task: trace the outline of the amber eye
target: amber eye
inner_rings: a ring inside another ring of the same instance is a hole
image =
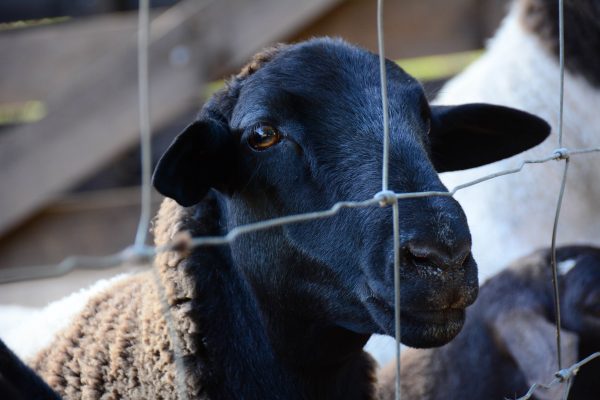
[[[260,151],[265,150],[275,145],[281,141],[282,137],[280,133],[273,127],[266,125],[256,127],[254,130],[253,130],[248,138],[248,143],[253,150]]]

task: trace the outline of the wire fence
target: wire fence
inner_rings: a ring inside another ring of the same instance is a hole
[[[25,267],[0,270],[0,283],[59,276],[75,269],[99,269],[112,267],[125,263],[151,262],[152,258],[159,253],[175,250],[190,250],[197,247],[228,244],[244,234],[286,225],[331,217],[346,209],[373,207],[393,207],[394,271],[396,350],[396,399],[400,400],[400,356],[401,328],[400,324],[399,221],[398,203],[402,200],[438,196],[452,197],[459,191],[492,179],[521,172],[527,164],[542,164],[552,161],[564,162],[564,166],[554,219],[551,246],[551,261],[556,322],[556,348],[558,363],[554,379],[547,383],[534,383],[527,393],[516,400],[530,399],[538,387],[549,389],[564,384],[563,399],[567,399],[574,377],[582,367],[600,356],[599,351],[572,365],[563,369],[562,362],[560,328],[560,311],[556,254],[556,241],[558,225],[567,178],[570,157],[600,152],[600,147],[569,149],[563,147],[564,59],[564,35],[563,0],[558,0],[559,12],[560,84],[558,147],[547,157],[522,161],[514,168],[496,172],[457,186],[446,192],[438,191],[397,193],[388,189],[389,137],[389,125],[383,25],[383,0],[377,1],[377,29],[379,50],[384,139],[381,191],[362,201],[340,201],[329,209],[271,219],[235,227],[223,236],[206,236],[187,239],[180,238],[162,246],[154,247],[146,244],[150,223],[151,183],[151,169],[149,97],[148,56],[150,23],[149,18],[149,0],[140,0],[138,35],[139,116],[142,163],[142,191],[141,200],[142,208],[134,243],[120,252],[103,257],[71,256],[58,264],[42,267]],[[171,317],[164,286],[155,271],[155,277],[159,288],[163,311],[173,346],[176,371],[176,388],[180,398],[187,399],[179,341]]]

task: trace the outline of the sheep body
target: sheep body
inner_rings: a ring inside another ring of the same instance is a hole
[[[156,271],[148,271],[123,278],[92,298],[67,329],[61,332],[53,344],[38,354],[31,363],[33,368],[60,394],[66,398],[204,398],[210,388],[211,355],[204,347],[203,335],[208,330],[195,315],[201,307],[192,301],[197,295],[198,284],[190,273],[187,253],[167,252],[156,256],[155,265]],[[161,206],[154,228],[155,244],[159,246],[167,244],[182,232],[193,232],[197,234],[217,233],[213,224],[203,225],[194,218],[197,209],[184,208],[167,198]],[[209,256],[206,263],[195,264],[195,268],[206,268],[208,275],[220,265],[215,258]],[[178,381],[177,358],[186,360],[184,381]],[[235,398],[234,394],[227,392],[208,398]],[[170,312],[173,332],[165,317],[165,312]],[[225,341],[229,335],[236,336],[236,332],[221,332]],[[174,339],[180,347],[175,353]],[[220,312],[215,299],[215,311]],[[210,296],[211,292],[206,290],[205,295]]]
[[[83,311],[66,330],[62,332],[54,343],[36,356],[31,366],[56,390],[66,398],[100,398],[105,394],[112,393],[115,398],[126,393],[133,398],[169,398],[175,391],[175,373],[173,359],[173,349],[158,297],[156,284],[151,271],[127,278],[89,301]]]
[[[57,339],[34,358],[31,365],[50,386],[65,398],[208,398],[212,399],[255,398],[291,399],[298,398],[332,398],[332,393],[327,391],[319,395],[304,392],[301,384],[279,377],[276,365],[265,366],[244,355],[244,349],[239,350],[239,363],[233,365],[232,376],[224,377],[215,365],[211,337],[220,336],[226,346],[243,347],[234,343],[243,335],[242,331],[261,331],[241,320],[238,328],[240,333],[221,330],[215,321],[228,319],[220,315],[226,307],[219,307],[216,300],[206,307],[197,301],[199,285],[215,286],[215,282],[208,279],[200,284],[192,270],[200,268],[212,269],[210,265],[196,262],[202,255],[190,258],[189,253],[167,252],[158,255],[155,261],[158,277],[151,270],[123,278],[93,297],[69,327],[58,334]],[[154,229],[156,246],[168,244],[183,232],[192,232],[196,234],[219,233],[198,221],[198,208],[184,208],[167,198],[161,206]],[[332,382],[325,381],[325,385],[334,387],[335,398],[349,398],[366,399],[373,398],[375,377],[373,361],[367,353],[359,352],[343,373],[351,375],[353,384],[350,390],[338,383],[336,374],[329,376]],[[253,367],[258,369],[260,377],[266,381],[267,392],[247,396],[238,388],[255,384],[245,377]],[[163,286],[174,330],[171,331],[165,316],[159,280]],[[266,339],[259,332],[258,339],[248,351],[268,357],[269,349],[262,349],[258,341]],[[205,286],[199,289],[207,297],[227,295],[219,289],[212,292]],[[178,382],[177,358],[183,360],[185,376]],[[222,266],[211,256],[208,261],[216,271]],[[227,294],[232,298],[245,296],[241,290]],[[221,382],[229,382],[229,378],[237,383],[223,389]],[[251,313],[256,311],[242,307],[240,313]],[[210,321],[211,326],[203,325],[201,321]],[[179,347],[175,352],[174,335]],[[206,335],[212,328],[217,334]]]
[[[0,336],[6,344],[10,348],[20,357],[27,360],[32,357],[52,342],[57,332],[66,328],[83,309],[89,300],[114,284],[128,276],[128,274],[120,274],[108,279],[101,279],[88,287],[83,288],[60,299],[52,302],[41,308],[35,308],[7,305],[0,306]],[[40,325],[44,327],[43,331],[39,330]]]
[[[472,170],[442,174],[442,181],[450,188],[494,172],[517,167],[523,159],[534,159],[549,157],[558,146],[559,68],[557,57],[550,51],[547,41],[528,28],[524,18],[529,1],[514,1],[507,16],[481,58],[444,86],[437,97],[436,102],[450,104],[472,101],[487,101],[520,108],[541,116],[551,124],[553,134],[541,145],[521,155]],[[528,165],[518,174],[502,177],[459,191],[455,196],[465,209],[473,237],[473,251],[479,265],[480,279],[489,277],[512,260],[549,243],[563,168],[562,163],[551,162],[543,165]],[[600,244],[600,225],[589,217],[597,213],[600,196],[600,186],[596,184],[600,163],[600,156],[590,155],[571,158],[565,197],[561,213],[559,244]],[[581,74],[568,69],[565,73],[564,121],[564,147],[572,149],[591,148],[599,146],[600,122],[596,105],[600,103],[600,90]],[[555,21],[544,20],[547,30]],[[573,20],[568,30],[581,21]]]

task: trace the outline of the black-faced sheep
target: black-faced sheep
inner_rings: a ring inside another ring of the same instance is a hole
[[[520,156],[470,171],[442,175],[442,182],[450,188],[490,173],[518,166],[520,159],[533,159],[549,156],[558,145],[559,89],[558,31],[558,0],[515,0],[508,15],[482,57],[466,70],[443,87],[436,100],[441,104],[456,104],[475,101],[491,102],[516,107],[538,115],[550,122],[553,134],[542,145]],[[473,238],[473,253],[480,267],[480,280],[490,276],[516,258],[549,244],[563,167],[562,163],[551,163],[526,167],[521,173],[496,179],[457,193],[455,197],[463,207],[467,216]],[[593,0],[566,1],[565,2],[565,52],[564,147],[574,148],[600,147],[600,50],[600,2]],[[600,223],[593,217],[600,212],[600,187],[597,183],[600,169],[600,157],[595,154],[571,158],[566,193],[561,213],[561,222],[558,244],[600,244]]]
[[[440,348],[423,350],[406,349],[401,356],[401,384],[402,398],[406,400],[493,399],[513,398],[523,396],[532,384],[551,382],[558,368],[550,260],[550,250],[544,250],[517,261],[482,286],[478,300],[468,310],[464,328],[452,342]],[[557,250],[557,258],[562,268],[559,278],[562,315],[562,363],[565,368],[595,352],[600,351],[600,249],[588,247],[564,247]],[[569,398],[580,400],[600,398],[600,358],[582,367],[575,379]],[[393,400],[395,366],[393,362],[381,372],[381,400]],[[553,390],[537,389],[534,396],[538,399],[560,399],[565,388],[563,384]]]
[[[196,397],[215,399],[366,399],[374,397],[373,360],[361,349],[371,333],[394,334],[393,245],[390,207],[344,210],[330,219],[293,224],[240,236],[228,246],[197,247],[189,253],[172,251],[156,256],[156,271],[164,288],[172,324],[168,324],[163,313],[158,286],[151,273],[125,278],[90,301],[81,315],[32,364],[56,391],[69,398],[131,397],[146,398]],[[154,187],[167,196],[155,223],[155,243],[162,247],[185,231],[194,236],[222,235],[236,226],[275,217],[326,209],[341,200],[366,200],[380,190],[382,155],[382,119],[378,57],[339,40],[318,39],[261,53],[205,105],[198,119],[179,135],[160,161],[154,176]],[[510,108],[479,104],[450,107],[429,107],[420,84],[391,62],[387,63],[391,127],[390,188],[396,192],[445,191],[436,172],[471,167],[506,157],[537,144],[547,136],[550,127],[539,118]],[[402,201],[400,208],[403,343],[415,346],[436,346],[450,341],[463,326],[465,307],[474,302],[478,289],[476,265],[470,253],[470,236],[464,215],[454,198],[441,196]]]

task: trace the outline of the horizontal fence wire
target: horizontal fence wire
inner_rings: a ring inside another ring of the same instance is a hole
[[[387,190],[388,165],[389,127],[383,39],[383,0],[378,0],[378,35],[384,132],[384,162],[382,166],[382,190],[372,198],[359,201],[341,201],[324,210],[275,218],[238,226],[232,229],[225,236],[182,237],[159,247],[148,246],[146,241],[150,218],[150,129],[148,108],[148,71],[147,67],[149,22],[148,13],[148,0],[141,0],[139,11],[139,24],[138,71],[140,103],[140,127],[142,154],[142,209],[134,244],[115,254],[97,257],[85,256],[71,256],[57,264],[49,265],[0,269],[0,283],[61,276],[75,269],[103,269],[127,263],[148,263],[158,253],[176,250],[190,250],[197,247],[229,244],[241,235],[278,227],[332,217],[344,209],[391,206],[393,210],[394,242],[394,281],[396,293],[395,305],[397,366],[396,399],[400,399],[400,359],[399,354],[400,332],[399,275],[398,214],[399,200],[438,196],[453,197],[457,192],[486,181],[521,172],[527,164],[543,164],[553,160],[564,161],[564,168],[554,221],[551,245],[555,303],[557,322],[557,352],[559,363],[555,378],[549,383],[534,383],[526,394],[516,400],[529,400],[538,388],[551,388],[565,383],[564,399],[566,399],[574,377],[582,367],[600,356],[600,352],[592,354],[584,359],[562,370],[560,348],[560,306],[558,298],[556,263],[556,239],[559,218],[566,182],[570,157],[600,152],[600,146],[580,149],[563,148],[564,59],[564,38],[563,1],[559,0],[560,69],[559,132],[558,147],[551,155],[542,158],[522,161],[514,168],[499,171],[459,185],[447,192],[441,191],[398,193]],[[173,327],[163,285],[157,277],[164,314],[169,326],[169,334],[173,341],[177,376],[175,381],[180,398],[187,398],[183,380],[183,368],[180,362],[178,337]]]
[[[539,383],[534,383],[529,389],[527,393],[523,396],[515,399],[516,400],[530,400],[538,388],[550,389],[566,382],[572,382],[572,380],[576,375],[581,367],[587,364],[595,359],[600,358],[600,352],[596,352],[588,356],[582,360],[564,369],[557,371],[553,380],[547,384]],[[564,400],[568,397],[568,389],[563,396]]]
[[[524,160],[519,163],[517,167],[498,171],[459,185],[447,192],[443,191],[431,191],[402,193],[392,192],[388,194],[380,192],[372,198],[360,201],[341,201],[334,204],[331,208],[324,210],[275,218],[237,226],[222,236],[204,236],[194,237],[184,243],[180,240],[174,240],[164,245],[155,247],[146,245],[139,247],[132,245],[119,252],[106,256],[71,256],[57,264],[6,268],[0,269],[0,283],[6,283],[33,279],[55,277],[63,275],[75,269],[102,269],[116,266],[125,263],[136,263],[147,262],[157,254],[186,246],[187,249],[202,246],[222,245],[229,244],[241,235],[262,230],[331,217],[337,214],[343,209],[374,207],[390,204],[389,197],[400,200],[439,196],[444,197],[452,197],[458,192],[486,181],[521,172],[527,164],[543,164],[553,160],[558,160],[568,157],[600,152],[600,147],[570,150],[565,148],[557,149],[549,156],[537,159]]]

